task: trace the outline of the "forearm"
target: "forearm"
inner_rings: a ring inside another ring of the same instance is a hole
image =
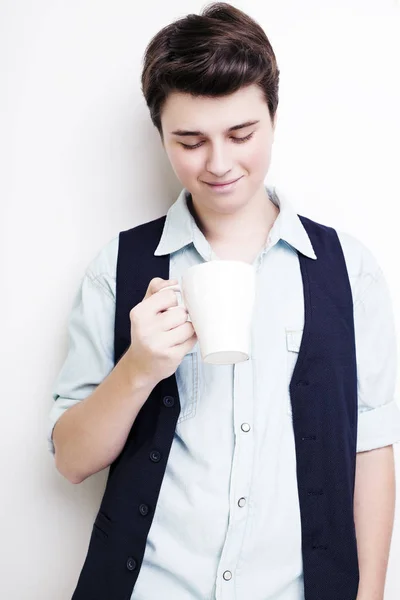
[[[360,576],[360,581],[357,600],[383,600],[387,568],[393,527],[395,504],[395,471],[393,445],[371,451],[358,453],[356,459],[356,470],[354,504],[354,515],[357,541]]]
[[[90,396],[68,409],[60,418],[53,431],[53,439],[55,447],[55,457],[57,469],[72,483],[79,483],[91,475],[109,466],[121,452],[137,415],[153,389],[154,385],[144,381],[138,376],[133,375],[124,355],[111,372]]]

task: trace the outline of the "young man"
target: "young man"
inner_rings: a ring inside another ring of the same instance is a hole
[[[159,32],[147,48],[142,80],[145,97],[169,160],[184,189],[165,217],[121,233],[106,245],[87,269],[69,321],[70,349],[56,385],[48,440],[60,472],[75,484],[110,465],[107,487],[93,527],[87,557],[73,596],[74,600],[212,600],[382,600],[394,514],[394,469],[392,444],[400,439],[400,416],[393,397],[396,377],[396,343],[389,295],[382,271],[367,248],[354,238],[298,216],[285,195],[263,183],[269,168],[277,114],[279,72],[272,49],[262,29],[244,13],[224,3],[210,6],[201,16],[189,15]],[[202,364],[195,334],[184,308],[166,311],[177,303],[174,291],[161,289],[179,280],[190,265],[217,259],[235,259],[253,264],[258,276],[251,359],[235,366]]]

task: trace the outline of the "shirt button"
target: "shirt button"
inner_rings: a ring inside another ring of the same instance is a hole
[[[224,580],[228,581],[232,579],[232,573],[228,570],[224,572],[223,575]]]
[[[243,423],[241,426],[242,431],[245,432],[249,432],[251,428],[249,424],[247,423]]]
[[[244,507],[246,504],[246,498],[242,497],[238,500],[238,506],[240,507]]]
[[[153,450],[150,454],[150,460],[154,462],[159,462],[161,458],[161,455],[159,451],[155,450]]]
[[[144,504],[140,504],[139,509],[139,511],[142,516],[146,516],[148,514],[149,510],[149,506],[143,503]]]
[[[126,564],[128,570],[132,571],[136,569],[137,565],[137,563],[135,559],[131,557],[129,557]]]

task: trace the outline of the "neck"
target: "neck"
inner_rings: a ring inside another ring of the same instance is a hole
[[[265,241],[274,222],[279,213],[279,209],[270,199],[264,185],[262,191],[257,194],[243,208],[231,213],[219,213],[203,205],[198,204],[194,197],[188,205],[198,226],[213,247],[217,245],[224,246],[246,246],[248,242],[261,244]]]

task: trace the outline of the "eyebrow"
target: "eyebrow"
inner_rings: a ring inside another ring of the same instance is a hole
[[[170,132],[174,135],[181,136],[196,136],[207,135],[200,131],[192,131],[179,129],[172,132]],[[236,125],[233,126],[226,130],[226,133],[242,129],[243,128],[259,123],[259,119],[254,121],[248,121],[244,123]]]

